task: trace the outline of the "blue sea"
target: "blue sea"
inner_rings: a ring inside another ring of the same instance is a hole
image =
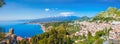
[[[5,32],[9,32],[10,27],[11,28],[15,29],[14,30],[15,35],[20,36],[24,38],[27,37],[31,37],[35,35],[43,33],[43,31],[40,25],[36,24],[23,24],[26,22],[18,21],[3,21],[5,22],[0,22],[0,28],[1,26],[4,30],[5,28]]]

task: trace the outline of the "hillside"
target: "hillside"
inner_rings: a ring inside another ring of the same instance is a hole
[[[107,10],[99,13],[91,20],[94,21],[105,21],[106,22],[116,20],[116,21],[120,21],[120,9],[115,8],[111,7],[110,6]]]
[[[78,19],[76,20],[81,21],[88,21],[92,18],[91,17],[83,16]]]

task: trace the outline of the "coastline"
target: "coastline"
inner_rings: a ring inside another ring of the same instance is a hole
[[[47,30],[44,25],[43,27],[43,24],[39,24],[44,32],[48,31]]]
[[[40,26],[43,31],[44,32],[48,31],[47,30],[43,24],[41,23],[24,23],[27,24],[36,24]]]

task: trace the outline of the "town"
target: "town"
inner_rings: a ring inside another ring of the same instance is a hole
[[[120,22],[118,21],[114,21],[110,23],[99,23],[93,22],[89,22],[83,21],[85,22],[80,22],[76,21],[75,23],[80,24],[80,28],[81,26],[82,30],[76,32],[75,35],[76,36],[83,35],[87,36],[89,30],[92,34],[92,36],[95,36],[95,33],[98,31],[106,29],[112,28],[112,30],[110,30],[109,34],[109,38],[107,39],[112,40],[114,40],[119,42],[120,44],[119,39],[120,41]]]

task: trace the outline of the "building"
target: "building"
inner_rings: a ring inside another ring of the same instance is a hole
[[[12,28],[11,27],[8,33],[7,32],[4,38],[3,38],[1,42],[0,40],[0,44],[18,44],[16,37],[17,39],[17,37],[14,33],[14,29]]]

